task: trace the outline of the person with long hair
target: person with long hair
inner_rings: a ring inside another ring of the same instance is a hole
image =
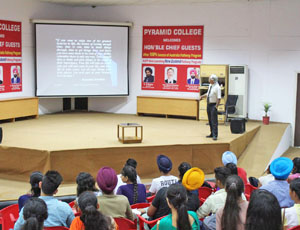
[[[19,211],[21,211],[21,210],[26,202],[26,201],[32,197],[39,197],[41,193],[41,188],[40,190],[39,184],[42,180],[43,178],[43,174],[37,170],[30,175],[30,183],[31,187],[30,192],[19,197],[18,202],[19,207]]]
[[[127,197],[130,204],[130,205],[138,203],[142,203],[146,202],[146,188],[144,184],[138,184],[137,181],[137,174],[135,168],[131,166],[127,165],[122,169],[121,175],[122,181],[127,185],[123,185],[118,188],[117,194],[119,195],[123,195]]]
[[[187,204],[187,196],[186,189],[180,184],[173,184],[168,187],[167,194],[167,202],[171,210],[171,214],[170,214],[159,221],[157,223],[152,229],[153,230],[159,229],[168,230],[172,230],[176,229],[181,230],[199,230],[200,226],[198,218],[196,213],[192,211],[187,211],[186,202]]]
[[[44,220],[48,218],[47,206],[45,202],[43,200],[36,197],[31,197],[26,203],[23,210],[23,214],[25,222],[22,227],[21,229],[24,230],[42,230],[44,226]]]
[[[97,198],[93,192],[89,191],[82,192],[78,199],[78,203],[79,211],[81,212],[81,216],[76,217],[72,222],[71,227],[70,225],[70,230],[110,230],[115,229],[115,225],[113,219],[104,215],[99,211],[97,210],[99,205],[98,206]]]
[[[236,175],[232,175],[227,178],[225,184],[225,190],[227,194],[225,206],[217,211],[216,218],[216,230],[244,230],[248,205],[248,202],[242,199],[242,195],[244,191],[244,185],[243,181],[240,177]]]
[[[246,218],[245,230],[282,230],[282,222],[281,209],[279,203],[277,199],[270,191],[264,190],[259,189],[252,192],[250,200],[248,207]]]
[[[290,196],[295,203],[293,207],[284,209],[283,211],[284,221],[284,228],[285,230],[290,228],[296,226],[300,225],[300,178],[295,178],[297,179],[293,179],[290,184]]]

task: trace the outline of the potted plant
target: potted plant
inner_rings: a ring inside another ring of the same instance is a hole
[[[269,118],[268,113],[270,110],[271,104],[269,103],[264,103],[264,108],[265,116],[263,116],[263,124],[268,125],[270,120],[270,116]]]

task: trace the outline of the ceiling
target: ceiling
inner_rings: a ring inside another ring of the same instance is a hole
[[[191,3],[212,2],[217,2],[236,1],[240,2],[257,1],[263,1],[261,0],[40,0],[38,1],[44,2],[48,2],[52,3],[68,5],[77,6],[95,6],[116,5],[144,5],[159,4],[163,4],[184,3]]]

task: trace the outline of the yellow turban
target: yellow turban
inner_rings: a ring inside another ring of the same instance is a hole
[[[188,190],[193,191],[191,190],[196,190],[202,186],[204,182],[204,178],[205,176],[204,172],[200,169],[196,167],[193,167],[184,174],[182,181],[182,185]]]

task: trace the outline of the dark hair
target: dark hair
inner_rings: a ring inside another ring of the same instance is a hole
[[[277,230],[281,230],[282,228],[281,208],[277,199],[273,194],[266,190],[262,189],[258,189],[252,192],[247,212],[245,230],[270,230],[268,229]]]
[[[181,182],[184,175],[186,171],[189,171],[187,170],[191,169],[191,165],[190,164],[186,162],[182,162],[178,167],[179,175],[180,182]]]
[[[126,162],[125,167],[127,165],[131,166],[136,169],[137,165],[137,161],[135,159],[129,158]]]
[[[62,176],[56,171],[49,170],[44,176],[42,182],[42,191],[47,195],[53,195],[54,193],[57,189],[63,180]]]
[[[231,175],[231,173],[230,169],[229,169],[225,167],[218,167],[214,169],[215,176],[216,180],[219,180],[224,186],[225,184],[225,180],[226,182],[227,177]]]
[[[97,205],[98,203],[97,198],[93,193],[89,191],[85,191],[79,196],[78,201],[78,205],[82,213],[80,217],[80,219],[84,224],[86,230],[109,230],[110,228],[111,223],[109,221],[108,217],[104,216],[101,212],[97,210]]]
[[[185,188],[180,184],[171,184],[167,190],[167,197],[170,204],[176,209],[178,214],[177,217],[177,229],[180,230],[191,230],[191,227],[188,214],[186,205],[187,203],[187,193]]]
[[[235,175],[230,175],[226,180],[225,185],[225,189],[227,193],[227,195],[226,202],[224,207],[222,216],[221,221],[222,230],[226,230],[237,229],[238,223],[242,223],[241,222],[239,215],[241,209],[239,205],[239,199],[244,191],[244,185],[243,181],[239,176]]]
[[[227,163],[225,167],[229,169],[230,169],[231,173],[231,175],[238,175],[238,172],[236,164],[232,163],[228,163],[228,165]]]
[[[77,187],[77,197],[82,193],[85,191],[90,191],[95,192],[99,191],[95,186],[95,180],[92,176],[91,174],[84,172],[80,172],[77,177],[76,179]]]
[[[30,177],[31,191],[33,197],[39,197],[41,193],[41,190],[39,186],[39,182],[41,182],[43,178],[43,174],[41,173],[42,172],[36,171],[32,173]]]
[[[44,221],[48,217],[47,206],[44,200],[41,199],[36,197],[31,197],[25,204],[23,211],[23,215],[25,222],[25,223],[22,228],[24,230],[42,230]]]
[[[290,189],[291,191],[295,191],[298,197],[299,200],[300,198],[300,178],[295,178],[297,179],[292,180],[290,184]]]
[[[152,74],[153,72],[152,68],[148,67],[146,67],[145,70],[145,72],[148,71]]]
[[[129,181],[133,183],[133,204],[137,203],[138,197],[138,191],[137,178],[137,174],[135,168],[131,166],[127,165],[122,169],[121,173],[124,177],[128,177]]]
[[[293,160],[294,167],[293,168],[292,174],[293,172],[293,174],[300,173],[300,157],[295,157]]]

